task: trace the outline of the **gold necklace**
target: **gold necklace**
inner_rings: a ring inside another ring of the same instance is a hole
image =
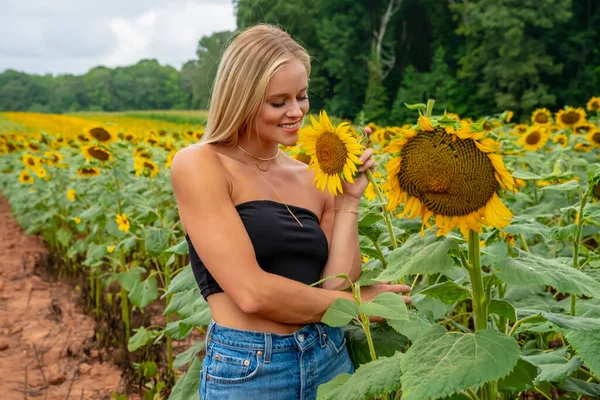
[[[271,157],[265,158],[258,157],[253,155],[238,145],[236,145],[239,149],[251,157],[258,160],[263,161],[272,161],[276,159],[280,153],[280,149],[278,148],[276,155]],[[254,163],[259,170],[263,172],[267,172],[272,164],[273,163],[269,163],[267,167],[264,170],[258,163]]]
[[[271,183],[268,182],[266,178],[256,171],[254,169],[246,157],[242,154],[242,157],[250,167],[254,173],[255,173],[262,179],[271,187],[273,191],[279,198],[286,208],[290,214],[296,221],[300,226],[301,227],[303,227],[302,223],[299,220],[294,214],[291,210],[287,204],[279,194]],[[278,153],[279,155],[279,150]]]

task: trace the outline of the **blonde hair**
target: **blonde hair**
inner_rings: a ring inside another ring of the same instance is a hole
[[[202,139],[202,143],[218,143],[230,146],[236,144],[240,134],[248,132],[256,126],[258,112],[264,100],[268,84],[273,75],[286,64],[296,60],[302,62],[307,72],[307,77],[310,73],[310,58],[305,49],[291,38],[289,34],[274,26],[265,24],[260,24],[243,31],[232,40],[223,54],[214,82],[206,129]]]

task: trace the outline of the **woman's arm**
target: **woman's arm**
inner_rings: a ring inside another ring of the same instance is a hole
[[[182,223],[203,263],[221,287],[243,312],[257,315],[279,322],[293,324],[302,324],[320,321],[322,316],[329,306],[338,298],[352,299],[350,293],[333,291],[308,286],[296,281],[263,271],[258,264],[251,241],[229,195],[230,186],[225,176],[221,162],[211,149],[205,145],[186,148],[177,153],[173,160],[171,170],[171,179]],[[410,291],[409,287],[402,285],[376,285],[362,293],[367,300],[379,293],[388,291],[398,293]]]

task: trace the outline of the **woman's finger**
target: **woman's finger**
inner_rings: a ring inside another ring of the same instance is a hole
[[[405,303],[406,304],[412,304],[412,299],[410,297],[406,296],[402,296]]]

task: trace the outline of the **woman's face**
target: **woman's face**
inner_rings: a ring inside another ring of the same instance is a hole
[[[301,126],[303,119],[309,108],[309,103],[307,95],[308,81],[306,69],[300,61],[294,61],[284,66],[275,73],[268,85],[265,100],[259,112],[257,128],[259,137],[262,141],[276,142],[287,146],[296,144],[298,137],[298,132]]]

